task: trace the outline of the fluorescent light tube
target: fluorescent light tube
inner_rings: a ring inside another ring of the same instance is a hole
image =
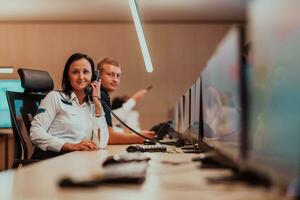
[[[13,67],[0,67],[0,73],[6,73],[4,74],[13,73]]]
[[[129,3],[131,11],[133,17],[134,23],[138,37],[143,57],[147,72],[149,72],[149,73],[153,71],[153,67],[151,59],[147,45],[144,34],[141,22],[137,8],[136,1],[134,0],[129,0]]]

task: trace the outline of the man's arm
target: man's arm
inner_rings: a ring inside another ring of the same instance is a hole
[[[144,139],[144,138],[134,134],[119,133],[114,131],[112,127],[112,123],[110,109],[106,107],[111,107],[110,104],[109,98],[105,92],[103,91],[101,91],[101,93],[102,103],[105,114],[106,121],[108,126],[109,138],[108,144],[128,144],[143,143]],[[155,136],[155,132],[151,131],[141,131],[141,134],[146,136],[147,137],[153,138]]]
[[[131,134],[125,133],[120,133],[116,132],[111,128],[113,127],[108,127],[109,135],[109,140],[108,144],[139,144],[143,143],[145,139],[137,135],[130,133]],[[155,133],[156,132],[150,131],[142,131],[142,133],[141,134],[147,137],[152,138],[154,137]]]

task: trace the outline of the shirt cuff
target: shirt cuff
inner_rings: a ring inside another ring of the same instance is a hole
[[[106,120],[104,116],[100,116],[102,117],[96,118],[96,123],[98,127],[100,130],[100,136],[99,140],[100,140],[99,144],[99,148],[101,149],[105,149],[107,147],[109,135],[108,128],[106,122]]]
[[[60,152],[63,146],[66,142],[62,139],[58,138],[54,138],[54,136],[52,140],[50,143],[46,144],[39,145],[39,149],[40,148],[45,151],[49,150],[51,151]]]

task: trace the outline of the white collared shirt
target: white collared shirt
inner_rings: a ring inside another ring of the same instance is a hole
[[[59,152],[65,143],[78,143],[84,140],[91,140],[96,143],[98,148],[106,148],[108,141],[109,135],[104,113],[99,117],[95,117],[95,111],[94,104],[89,104],[85,102],[80,105],[75,93],[71,93],[71,98],[66,97],[66,95],[61,92],[56,91],[52,91],[42,100],[36,115],[31,124],[30,135],[31,141],[43,150],[49,150]],[[100,138],[98,138],[98,130],[100,130]]]
[[[133,99],[131,98],[125,102],[120,108],[116,109],[113,110],[114,113],[126,124],[131,128],[138,132],[141,130],[139,120],[139,113],[135,110],[133,110],[134,106],[136,105],[136,101]],[[120,132],[123,133],[124,131],[123,126],[112,114],[112,120],[113,128],[116,132]]]

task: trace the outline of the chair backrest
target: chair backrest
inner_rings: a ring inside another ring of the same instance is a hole
[[[30,128],[32,117],[35,115],[40,102],[44,97],[46,95],[24,93],[7,91],[6,94],[10,111],[14,140],[14,160],[17,159],[16,162],[18,162],[17,160],[25,159],[29,159],[34,149],[34,147],[30,140],[29,133],[30,135]],[[18,166],[13,166],[16,167]]]
[[[30,132],[31,122],[36,113],[41,100],[45,97],[45,94],[35,93],[33,92],[44,92],[52,90],[54,86],[52,79],[48,73],[44,71],[38,70],[23,69],[19,69],[18,72],[20,76],[21,80],[22,87],[24,88],[24,92],[18,92],[6,91],[7,99],[10,111],[11,121],[13,131],[14,141],[14,159],[13,168],[18,167],[19,165],[25,163],[21,161],[30,159],[34,149],[34,145],[32,143],[30,139]]]

